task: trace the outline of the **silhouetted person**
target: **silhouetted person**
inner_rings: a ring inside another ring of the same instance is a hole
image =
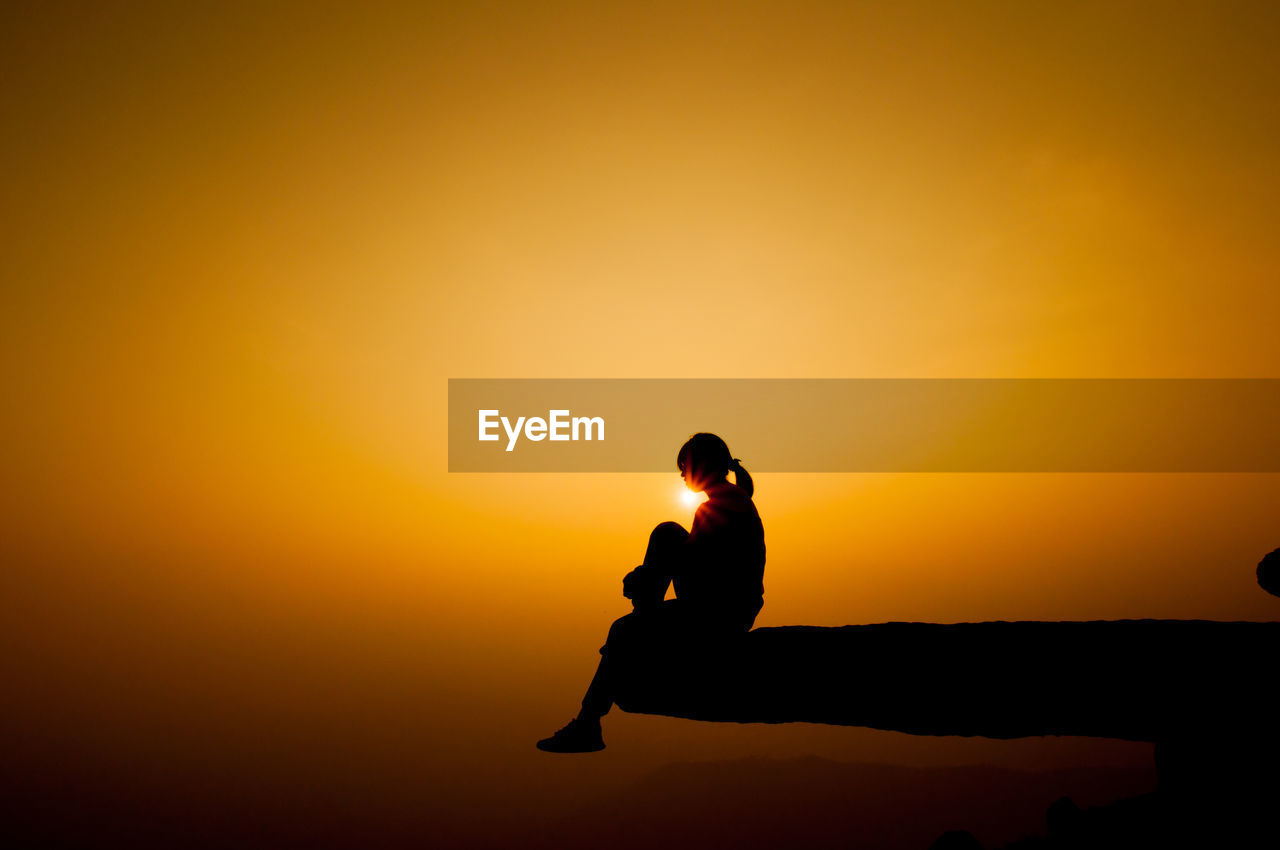
[[[690,531],[673,522],[660,523],[651,534],[643,563],[623,579],[623,595],[632,600],[634,612],[616,620],[609,631],[599,666],[583,700],[579,715],[554,735],[538,742],[539,749],[552,752],[589,752],[604,749],[600,720],[613,706],[619,655],[639,653],[660,658],[687,658],[725,645],[750,630],[762,606],[765,553],[762,524],[751,497],[754,491],[753,480],[720,437],[699,432],[681,447],[676,464],[687,487],[696,492],[705,492],[708,499],[698,507]],[[676,599],[664,600],[668,587],[673,585]],[[735,472],[736,485],[726,480],[729,471]]]

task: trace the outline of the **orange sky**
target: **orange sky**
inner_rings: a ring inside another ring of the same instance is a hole
[[[676,475],[451,475],[446,472],[446,380],[451,377],[1279,377],[1277,14],[1272,4],[1071,4],[379,4],[339,10],[252,4],[7,6],[0,32],[6,285],[0,291],[6,598],[21,601],[5,629],[24,688],[15,708],[61,748],[76,742],[115,765],[150,718],[171,723],[169,753],[268,728],[290,759],[318,748],[281,730],[322,730],[336,748],[382,766],[407,740],[437,763],[414,781],[542,770],[531,743],[571,715],[609,621],[627,610],[618,585],[657,520],[689,518]],[[1135,616],[1273,619],[1278,607],[1253,584],[1253,564],[1279,543],[1280,477],[1265,475],[758,475],[756,490],[770,550],[762,624]],[[1041,758],[1042,749],[928,750],[902,736],[807,728],[726,731],[648,718],[612,717],[614,766],[706,744],[711,753],[876,753],[887,759]],[[466,751],[468,736],[482,738],[483,765]]]

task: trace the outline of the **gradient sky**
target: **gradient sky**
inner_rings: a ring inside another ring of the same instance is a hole
[[[691,518],[672,475],[451,475],[446,472],[445,385],[449,377],[1280,377],[1278,14],[1274,3],[374,4],[6,4],[0,23],[0,158],[5,172],[2,330],[5,596],[17,609],[0,630],[17,680],[12,707],[25,763],[148,776],[221,753],[218,770],[289,790],[298,775],[338,776],[349,761],[406,795],[471,782],[488,790],[581,781],[562,763],[539,761],[531,743],[572,714],[609,621],[627,610],[619,585],[656,521]],[[1280,608],[1253,583],[1256,560],[1280,544],[1278,475],[759,475],[756,489],[770,550],[762,624],[1144,617],[1272,619]],[[937,742],[819,727],[725,729],[617,715],[593,782],[687,754],[818,754],[900,761],[1072,762],[1072,742]],[[280,775],[258,770],[243,741],[259,741]]]

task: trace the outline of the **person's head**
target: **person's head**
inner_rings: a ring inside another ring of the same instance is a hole
[[[737,460],[733,458],[725,442],[716,435],[708,433],[697,433],[687,440],[678,453],[677,466],[687,486],[695,492],[703,491],[708,487],[726,480],[729,471],[734,471],[737,483],[751,494],[753,490],[753,485],[750,477]]]

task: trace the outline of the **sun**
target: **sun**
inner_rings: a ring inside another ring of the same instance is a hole
[[[688,507],[693,507],[704,501],[706,497],[704,493],[695,492],[686,488],[682,487],[678,498]]]

